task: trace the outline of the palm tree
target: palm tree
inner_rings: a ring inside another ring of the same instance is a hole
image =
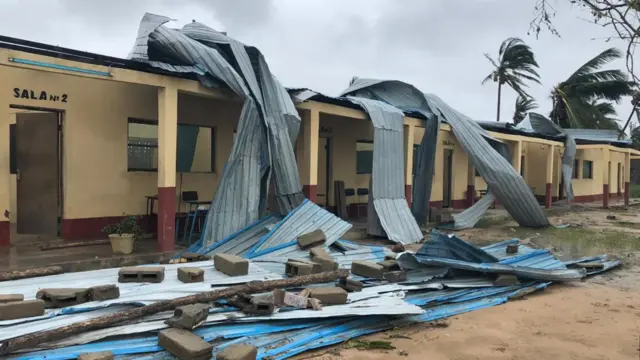
[[[536,70],[538,66],[531,48],[518,38],[508,38],[501,44],[498,55],[497,62],[487,54],[483,55],[493,64],[494,70],[481,82],[484,84],[490,80],[498,83],[497,115],[496,118],[500,122],[501,89],[502,85],[507,84],[520,95],[524,97],[529,97],[522,87],[527,87],[525,80],[532,81],[540,84],[539,76]]]
[[[520,123],[525,117],[527,113],[534,109],[538,107],[537,103],[533,98],[520,95],[518,95],[515,105],[515,109],[513,119],[516,125]]]
[[[553,107],[550,116],[555,123],[564,128],[620,129],[617,124],[611,117],[613,108],[611,102],[617,102],[624,96],[633,94],[634,86],[633,82],[628,81],[626,74],[620,70],[600,70],[603,66],[623,55],[617,49],[612,48],[604,51],[583,65],[566,80],[555,86],[551,93]]]

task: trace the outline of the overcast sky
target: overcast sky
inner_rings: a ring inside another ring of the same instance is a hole
[[[492,71],[491,65],[482,55],[486,52],[495,58],[501,42],[508,37],[520,37],[532,47],[539,63],[542,85],[531,84],[530,93],[540,104],[539,111],[546,115],[550,109],[549,93],[552,86],[565,79],[579,66],[606,48],[625,44],[603,41],[610,34],[607,30],[587,22],[588,14],[570,6],[568,0],[550,0],[558,12],[555,23],[563,38],[558,38],[547,32],[541,33],[540,38],[527,34],[536,0],[245,0],[1,0],[0,5],[0,34],[118,57],[126,57],[134,42],[140,20],[146,11],[178,20],[169,26],[179,27],[193,19],[222,31],[243,42],[258,47],[266,57],[272,70],[286,87],[306,87],[330,95],[336,95],[347,86],[353,76],[401,80],[411,83],[425,92],[435,93],[456,109],[477,120],[495,120],[497,88],[494,82],[481,85],[482,79]],[[511,89],[504,89],[502,100],[502,119],[511,121],[516,95]],[[626,98],[618,108],[619,118],[626,118],[631,108]],[[624,60],[619,60],[614,67],[624,68]]]

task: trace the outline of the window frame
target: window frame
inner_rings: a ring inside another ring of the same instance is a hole
[[[582,160],[582,179],[593,179],[593,161],[591,160]],[[588,176],[585,176],[585,172],[584,172],[587,167],[585,166],[588,162],[589,166],[588,167],[589,174],[588,172]]]
[[[360,143],[368,144],[372,144],[375,142],[371,140],[356,140],[356,162],[355,166],[356,174],[359,175],[371,175],[373,170],[373,150],[371,150],[372,155],[371,170],[368,172],[360,172],[358,168],[358,155],[357,144]],[[362,151],[366,151],[365,150],[362,150]],[[367,151],[369,151],[370,150],[366,150]]]

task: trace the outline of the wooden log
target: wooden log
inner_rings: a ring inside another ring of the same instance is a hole
[[[36,348],[39,344],[63,339],[70,336],[111,326],[161,312],[173,310],[177,307],[191,304],[212,302],[219,299],[228,299],[235,295],[267,292],[280,288],[299,287],[311,284],[332,282],[342,278],[346,278],[349,274],[348,269],[330,272],[326,272],[286,279],[266,281],[253,281],[242,285],[238,285],[219,290],[158,302],[148,305],[72,324],[55,329],[36,332],[12,339],[0,343],[0,356],[24,349]]]
[[[27,278],[43,276],[59,274],[65,272],[61,266],[48,266],[50,267],[33,268],[21,270],[17,270],[0,272],[0,281],[7,281]]]

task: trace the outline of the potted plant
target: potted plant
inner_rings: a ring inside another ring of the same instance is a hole
[[[132,253],[135,240],[142,234],[142,230],[138,225],[136,216],[126,216],[124,219],[117,223],[108,225],[103,228],[103,232],[107,234],[108,236],[114,253],[127,254]]]

